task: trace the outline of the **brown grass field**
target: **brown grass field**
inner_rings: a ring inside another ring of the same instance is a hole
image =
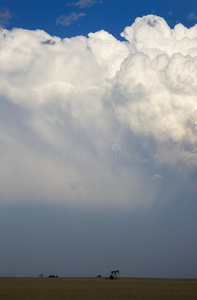
[[[165,300],[169,299],[176,300],[187,300],[197,299],[197,280],[187,279],[163,279],[129,278],[122,278],[119,280],[107,280],[103,278],[0,278],[0,300],[59,300],[63,299],[72,300],[81,300],[79,299],[90,300],[124,299]]]

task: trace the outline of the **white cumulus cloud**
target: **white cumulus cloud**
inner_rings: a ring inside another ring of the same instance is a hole
[[[174,29],[170,29],[164,19],[151,15],[136,19],[130,27],[125,28],[122,35],[126,40],[121,42],[104,30],[84,36],[62,39],[51,36],[42,30],[30,31],[16,28],[10,31],[4,29],[0,31],[0,163],[0,201],[58,201],[77,204],[103,204],[134,205],[149,204],[156,201],[159,187],[153,185],[152,174],[162,173],[164,177],[187,181],[189,186],[193,172],[196,167],[197,117],[197,25],[189,29],[180,24],[176,25]],[[192,184],[192,188],[196,193],[196,187]],[[116,149],[112,145],[119,145]]]

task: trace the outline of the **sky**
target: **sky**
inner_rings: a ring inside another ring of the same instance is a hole
[[[0,0],[0,276],[32,276],[56,274],[66,277],[108,276],[112,270],[119,269],[121,277],[197,278],[197,201],[197,24],[197,1],[112,1],[108,0],[44,1]]]

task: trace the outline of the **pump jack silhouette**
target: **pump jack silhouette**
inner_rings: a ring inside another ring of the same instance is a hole
[[[110,274],[109,279],[118,279],[118,276],[120,272],[118,271],[120,270],[114,270],[116,271],[111,271],[111,276]]]

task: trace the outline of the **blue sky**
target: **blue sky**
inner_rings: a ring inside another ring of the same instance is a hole
[[[79,35],[86,35],[90,32],[95,32],[103,29],[114,35],[116,38],[120,38],[120,34],[126,26],[128,26],[133,23],[136,17],[140,17],[149,14],[155,14],[161,16],[166,20],[170,27],[174,27],[179,22],[183,24],[187,27],[190,27],[194,25],[197,19],[197,4],[195,0],[169,0],[161,1],[153,0],[147,1],[141,0],[137,1],[125,0],[111,0],[95,1],[95,3],[85,1],[83,5],[68,5],[72,3],[76,3],[80,2],[76,0],[70,1],[61,0],[57,1],[37,0],[33,1],[13,0],[0,0],[0,9],[7,8],[10,10],[11,17],[9,20],[9,24],[5,24],[6,28],[10,29],[13,27],[17,27],[34,30],[37,29],[43,29],[51,35],[55,35],[64,38]],[[69,17],[72,13],[76,13],[77,15],[81,13],[86,15],[80,17],[68,26],[56,25],[56,22],[59,17],[63,15]]]
[[[0,276],[31,276],[55,274],[62,276],[109,276],[112,269],[120,269],[121,276],[197,278],[197,204],[196,200],[197,190],[197,46],[197,0],[134,1],[128,0],[88,0],[58,1],[36,0],[32,1],[12,0],[0,0],[0,237]]]

